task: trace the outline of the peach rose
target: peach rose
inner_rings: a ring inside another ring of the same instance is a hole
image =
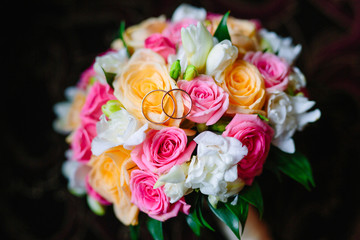
[[[106,151],[98,157],[93,157],[88,164],[92,168],[88,176],[89,183],[93,189],[105,199],[113,204],[115,214],[122,223],[126,225],[138,225],[138,216],[139,210],[135,205],[131,203],[131,191],[129,186],[131,173],[133,169],[138,169],[135,163],[131,160],[130,151],[125,149],[121,145],[110,149]]]
[[[229,93],[230,105],[227,113],[233,114],[236,113],[257,113],[266,114],[261,110],[265,102],[265,86],[264,81],[260,73],[256,67],[252,64],[243,60],[236,60],[234,64],[226,68],[220,77],[222,83],[221,86],[223,89]]]
[[[247,51],[258,51],[259,47],[258,41],[256,35],[256,24],[252,21],[242,19],[238,19],[230,16],[228,19],[227,24],[232,44],[239,48],[239,57],[243,56]],[[212,24],[211,25],[211,30],[212,34],[214,33],[222,17],[223,16],[219,16],[211,19]]]
[[[161,33],[166,28],[168,24],[165,16],[161,16],[156,18],[157,17],[150,18],[145,20],[139,24],[130,27],[126,29],[123,36],[126,43],[131,54],[137,50],[144,47],[144,42],[146,38],[155,33]],[[118,50],[123,47],[121,40],[117,38],[112,44],[112,48]]]
[[[64,134],[68,134],[77,129],[81,124],[80,113],[85,103],[87,94],[86,91],[81,89],[77,87],[71,86],[73,87],[68,87],[65,91],[65,95],[67,99],[66,101],[57,103],[54,106],[53,110],[57,117],[53,124],[54,129],[58,132]],[[69,136],[67,141],[71,139],[71,136]]]
[[[70,130],[74,130],[79,127],[81,123],[80,114],[81,110],[85,103],[86,99],[86,93],[83,91],[79,90],[74,97],[73,101],[70,107],[68,114],[67,113],[65,128]]]
[[[143,108],[146,113],[145,113],[150,120],[154,122],[162,122],[169,118],[162,112],[161,101],[164,94],[163,92],[155,92],[149,95],[144,102],[144,106],[142,109],[142,100],[148,93],[154,90],[163,90],[168,91],[177,87],[175,82],[170,76],[165,61],[163,57],[149,49],[140,49],[134,53],[127,65],[123,70],[122,74],[114,81],[114,94],[125,107],[127,111],[138,119],[144,124],[149,123],[151,128],[160,130],[164,126],[179,126],[181,120],[177,120],[171,119],[162,124],[156,124],[148,122],[144,116],[142,110]],[[164,100],[164,109],[169,116],[174,111],[173,117],[182,117],[184,110],[180,91],[174,91],[170,93],[174,100],[174,103],[169,97],[165,98],[169,101]]]

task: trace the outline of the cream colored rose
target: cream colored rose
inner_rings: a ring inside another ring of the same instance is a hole
[[[164,126],[179,126],[181,120],[175,120],[171,119],[162,124],[155,124],[147,121],[143,114],[143,109],[149,120],[155,122],[163,122],[169,118],[162,112],[161,101],[164,93],[159,91],[152,94],[149,94],[142,109],[142,103],[144,97],[150,92],[154,90],[161,90],[168,91],[177,87],[175,82],[170,76],[165,61],[161,56],[149,49],[140,49],[133,54],[128,64],[123,70],[122,74],[118,76],[114,83],[114,94],[124,106],[129,113],[138,119],[144,124],[149,123],[150,127],[154,129],[160,129]],[[174,100],[174,103],[168,96],[163,104],[165,112],[170,116],[174,110],[174,117],[182,117],[184,111],[184,107],[182,101],[181,96],[179,91],[174,91],[170,93]]]
[[[54,110],[58,117],[54,123],[54,128],[59,132],[68,134],[68,133],[77,129],[80,125],[80,112],[85,103],[86,97],[86,92],[75,87],[70,87],[64,91],[69,101],[67,102],[62,102],[58,103],[54,106]]]
[[[115,215],[124,225],[138,225],[138,216],[139,210],[135,205],[131,203],[131,193],[129,185],[130,182],[131,170],[138,169],[135,163],[131,160],[130,151],[125,149],[121,145],[110,149],[106,151],[98,157],[93,157],[88,164],[92,168],[89,174],[89,183],[94,189],[98,193],[108,201],[113,203]]]
[[[81,110],[84,105],[86,99],[86,95],[84,91],[78,91],[76,95],[74,97],[73,102],[71,105],[67,118],[67,127],[73,130],[80,126],[80,114]]]
[[[256,34],[256,25],[252,22],[248,20],[238,19],[230,16],[228,19],[227,24],[232,44],[239,48],[239,57],[241,57],[248,51],[256,51],[259,49],[259,45],[258,40]],[[212,20],[211,29],[213,34],[215,31],[219,23],[220,23],[221,17]]]
[[[130,27],[126,29],[123,37],[126,43],[131,54],[137,50],[144,47],[144,42],[146,38],[155,33],[160,33],[167,27],[166,17],[162,15],[162,16],[155,18],[156,17],[150,18],[145,20],[139,24]],[[124,46],[119,38],[112,43],[112,48],[118,50]]]
[[[238,113],[257,113],[266,114],[261,110],[265,102],[265,86],[264,81],[260,73],[256,67],[252,64],[243,60],[237,60],[232,65],[225,69],[223,73],[220,77],[221,83],[222,81],[221,87],[229,93],[230,106],[227,112],[231,114]]]

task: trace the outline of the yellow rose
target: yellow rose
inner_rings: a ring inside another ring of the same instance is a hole
[[[238,46],[239,54],[240,59],[248,51],[255,51],[259,50],[259,45],[258,40],[256,34],[256,25],[252,22],[248,20],[239,19],[232,17],[228,17],[227,25],[233,46],[234,44],[237,48]],[[221,17],[212,20],[211,28],[213,33],[214,33],[219,23],[220,23]]]
[[[166,18],[165,16],[159,16],[161,17],[154,18],[150,18],[145,20],[139,24],[130,27],[126,29],[123,36],[126,43],[131,54],[137,50],[144,47],[144,42],[146,38],[155,33],[160,33],[165,29],[167,25]],[[112,48],[118,50],[122,48],[123,47],[122,43],[120,39],[116,39],[112,44]]]
[[[132,170],[137,169],[137,165],[131,160],[130,151],[125,149],[121,146],[120,146],[109,149],[97,157],[93,157],[88,163],[92,168],[89,174],[89,182],[96,192],[97,192],[107,200],[113,204],[115,214],[122,223],[126,225],[138,225],[138,216],[139,210],[135,205],[131,203],[131,191],[129,186],[131,173]]]
[[[147,121],[143,114],[143,111],[151,121],[160,123],[169,118],[163,113],[161,106],[161,102],[164,92],[154,92],[146,97],[143,108],[142,107],[143,98],[150,92],[154,90],[161,90],[168,91],[177,87],[175,81],[170,77],[168,69],[164,60],[161,56],[149,49],[140,49],[135,52],[128,63],[123,70],[122,74],[118,76],[114,83],[114,94],[123,105],[127,111],[138,119],[144,124],[149,123],[151,128],[156,129],[160,129],[166,126],[179,126],[181,121],[182,120],[171,119],[162,124],[154,124]],[[182,101],[180,91],[174,91],[170,93],[173,98],[173,100],[166,96],[163,106],[167,114],[170,115],[174,112],[173,117],[181,117],[184,111],[184,107]]]
[[[264,81],[260,73],[256,67],[252,64],[243,60],[237,60],[233,64],[226,68],[220,77],[221,83],[222,81],[221,87],[229,93],[229,97],[230,103],[227,113],[233,114],[236,113],[258,113],[265,114],[261,110],[264,104],[265,100],[265,86]]]

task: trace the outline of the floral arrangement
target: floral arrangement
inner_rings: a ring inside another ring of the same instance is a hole
[[[261,217],[263,210],[263,202],[259,184],[255,180],[263,171],[265,163],[271,165],[272,170],[286,174],[309,189],[314,185],[310,165],[305,156],[295,150],[293,135],[320,117],[320,110],[311,110],[315,103],[307,98],[305,77],[294,63],[301,50],[301,45],[293,46],[291,38],[283,38],[263,28],[258,20],[243,20],[229,16],[229,12],[223,15],[208,13],[204,9],[182,4],[175,11],[171,19],[167,19],[163,16],[148,19],[137,25],[126,28],[123,21],[120,27],[119,38],[115,39],[108,51],[97,56],[93,64],[83,72],[77,85],[65,90],[67,101],[56,104],[54,108],[58,116],[54,124],[55,130],[68,135],[66,139],[70,146],[63,167],[63,173],[67,177],[69,190],[76,195],[86,195],[89,208],[101,216],[111,204],[115,215],[122,223],[133,228],[138,224],[139,213],[149,216],[147,225],[154,239],[162,239],[162,222],[179,215],[184,215],[188,224],[195,234],[199,235],[202,228],[214,229],[203,217],[202,210],[207,207],[232,230],[240,240],[250,204],[257,208]]]

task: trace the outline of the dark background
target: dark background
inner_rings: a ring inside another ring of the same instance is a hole
[[[66,189],[66,182],[60,171],[67,147],[63,136],[53,132],[52,125],[55,116],[52,110],[53,104],[64,100],[64,89],[76,83],[80,75],[92,62],[97,54],[106,51],[115,37],[121,20],[126,20],[127,26],[134,25],[147,18],[164,14],[169,17],[181,2],[165,0],[158,1],[142,0],[121,1],[109,0],[103,1],[50,0],[42,1],[14,2],[10,5],[3,5],[2,24],[2,71],[1,164],[0,171],[1,189],[0,208],[2,239],[128,239],[130,232],[115,219],[110,209],[104,217],[97,217],[87,208],[85,199],[72,196]],[[231,15],[238,18],[259,18],[265,27],[283,36],[290,36],[304,48],[296,64],[304,73],[307,78],[310,98],[316,101],[322,112],[322,118],[316,123],[311,125],[303,132],[297,133],[295,138],[297,149],[305,154],[312,164],[316,187],[310,192],[290,179],[280,182],[268,171],[259,177],[265,204],[264,218],[269,226],[274,239],[360,239],[359,175],[360,135],[360,0],[273,0],[251,1],[219,0],[186,2],[206,8],[209,12],[224,13],[231,9]],[[195,239],[183,220],[165,223],[165,231],[168,239]],[[205,231],[203,239],[221,238]]]

